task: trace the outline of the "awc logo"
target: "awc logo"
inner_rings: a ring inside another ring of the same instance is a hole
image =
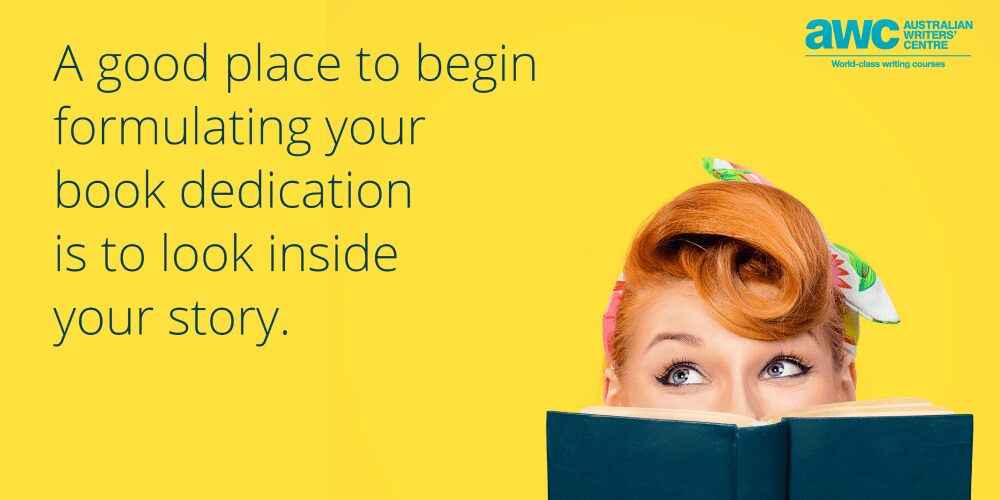
[[[807,24],[806,28],[811,31],[806,35],[805,43],[809,49],[847,49],[851,48],[866,49],[870,42],[875,48],[885,50],[894,48],[899,43],[899,38],[894,32],[899,32],[899,26],[895,21],[888,19],[882,19],[877,21],[867,20],[862,21],[854,20],[843,21],[837,20],[813,19]]]

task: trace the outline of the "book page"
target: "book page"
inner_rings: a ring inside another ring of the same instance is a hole
[[[582,409],[580,413],[600,415],[626,417],[693,422],[730,424],[742,427],[762,424],[762,422],[742,415],[720,412],[658,408],[651,408],[608,406],[595,406]]]
[[[775,415],[764,417],[762,421],[772,423],[787,417],[805,418],[812,417],[859,417],[882,416],[909,416],[950,414],[954,412],[935,405],[930,402],[920,398],[910,397],[873,400],[867,400],[817,405],[788,410]]]
[[[593,406],[582,409],[580,413],[598,415],[692,422],[731,424],[743,427],[776,423],[784,418],[793,417],[797,418],[899,416],[940,415],[953,413],[952,411],[935,405],[924,399],[913,397],[903,397],[873,400],[865,400],[815,405],[792,409],[757,420],[743,415],[721,412],[660,408],[627,407],[613,406]]]

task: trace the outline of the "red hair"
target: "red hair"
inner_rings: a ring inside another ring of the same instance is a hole
[[[740,336],[761,340],[785,339],[814,329],[819,338],[829,338],[835,362],[842,359],[843,325],[841,321],[842,301],[832,282],[830,256],[822,229],[812,213],[797,199],[775,187],[754,183],[719,182],[694,186],[656,212],[635,237],[625,261],[623,295],[610,348],[612,367],[621,368],[627,355],[634,314],[643,306],[643,299],[653,287],[673,281],[690,279],[707,309],[722,326]],[[751,284],[772,285],[777,292],[761,294],[761,289]]]

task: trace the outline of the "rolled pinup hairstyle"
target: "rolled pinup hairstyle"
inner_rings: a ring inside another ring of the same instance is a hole
[[[737,335],[758,340],[781,340],[813,330],[819,338],[829,340],[835,363],[841,363],[846,351],[854,356],[858,338],[858,313],[877,322],[896,323],[899,319],[886,291],[870,266],[847,248],[829,242],[818,221],[804,204],[752,171],[723,160],[705,158],[704,168],[718,179],[728,181],[693,186],[657,211],[634,238],[604,318],[604,340],[607,365],[619,370],[627,357],[635,313],[642,309],[652,287],[673,281],[690,279],[707,309],[720,324]],[[850,268],[841,267],[849,260]]]

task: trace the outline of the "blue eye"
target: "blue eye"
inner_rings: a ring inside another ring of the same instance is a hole
[[[806,374],[811,370],[812,366],[807,366],[799,360],[789,357],[781,357],[772,360],[768,364],[762,371],[760,375],[762,379],[773,379],[799,376]]]
[[[692,365],[688,363],[679,363],[671,366],[661,375],[656,378],[661,384],[670,386],[691,385],[697,385],[706,383],[705,376]]]

